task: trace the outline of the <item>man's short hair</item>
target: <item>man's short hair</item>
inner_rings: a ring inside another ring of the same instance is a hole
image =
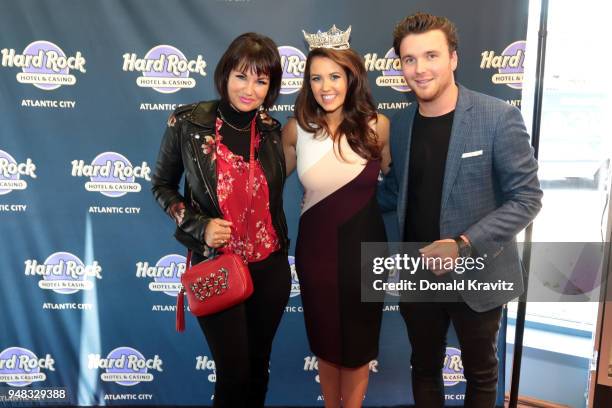
[[[426,13],[419,12],[405,18],[396,25],[393,32],[393,47],[396,55],[400,56],[400,45],[403,39],[410,34],[418,34],[427,32],[433,30],[441,30],[445,36],[451,53],[457,50],[458,42],[456,27],[450,20],[445,17],[437,16]]]

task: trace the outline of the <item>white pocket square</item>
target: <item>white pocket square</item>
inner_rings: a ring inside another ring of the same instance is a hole
[[[462,154],[461,158],[466,158],[479,156],[483,154],[483,150],[476,150],[478,151],[467,152]]]

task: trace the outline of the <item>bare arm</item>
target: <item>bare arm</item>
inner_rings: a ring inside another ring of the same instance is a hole
[[[391,160],[389,141],[390,126],[389,119],[385,115],[378,113],[377,117],[376,130],[377,135],[378,139],[378,143],[381,148],[381,169],[385,175],[389,172]]]
[[[288,122],[287,122],[282,131],[282,140],[285,159],[286,173],[288,177],[292,173],[296,166],[296,162],[297,158],[296,153],[297,131],[297,121],[293,118],[289,118]]]

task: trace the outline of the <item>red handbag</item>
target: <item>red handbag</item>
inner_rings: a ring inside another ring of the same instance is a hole
[[[219,312],[244,301],[253,293],[254,288],[248,267],[240,256],[233,253],[226,253],[222,254],[193,266],[191,264],[192,251],[188,250],[185,273],[181,277],[182,286],[177,297],[176,320],[176,331],[181,332],[185,330],[184,297],[186,293],[190,312],[196,316],[206,316]],[[252,188],[254,176],[254,170],[255,118],[251,125],[251,134],[249,180],[247,186],[248,196],[252,203]],[[248,216],[246,221],[248,226]]]
[[[182,286],[177,299],[177,312],[176,330],[180,332],[184,331],[185,324],[184,319],[184,297],[186,293],[191,313],[197,316],[205,316],[213,314],[243,302],[253,293],[253,285],[249,270],[240,256],[235,254],[223,254],[191,267],[191,251],[188,251],[186,264],[187,270],[181,277]]]

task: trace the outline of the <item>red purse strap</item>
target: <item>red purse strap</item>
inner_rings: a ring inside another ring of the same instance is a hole
[[[247,186],[248,202],[246,222],[246,230],[245,243],[248,243],[248,230],[250,217],[250,213],[252,205],[253,199],[253,187],[255,164],[255,153],[256,131],[255,127],[256,123],[257,113],[251,124],[251,132],[249,163],[249,177]]]
[[[186,271],[188,271],[189,270],[191,266],[192,250],[190,249],[188,249],[186,261]]]

